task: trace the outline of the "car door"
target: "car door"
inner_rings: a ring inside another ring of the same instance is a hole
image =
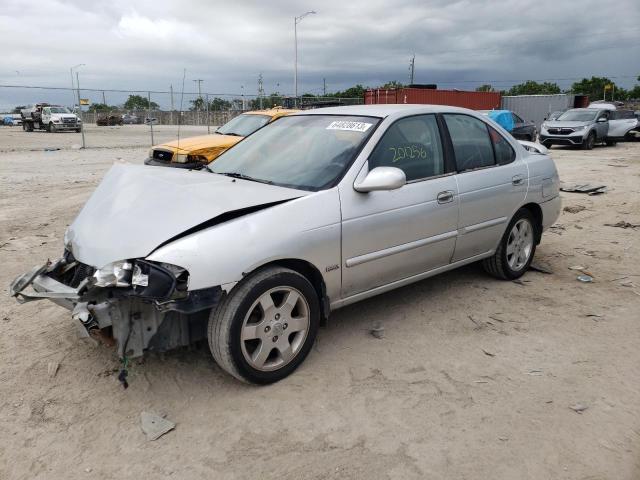
[[[597,115],[595,127],[597,135],[597,139],[603,139],[607,137],[609,133],[609,111],[603,110]]]
[[[41,118],[42,122],[44,125],[48,124],[51,118],[51,111],[50,107],[44,107],[42,110]]]
[[[385,132],[358,174],[357,181],[363,179],[369,171],[377,167],[397,167],[404,171],[408,183],[396,190],[359,193],[350,185],[340,189],[342,217],[342,292],[343,298],[422,273],[448,264],[453,253],[457,231],[457,189],[450,157],[446,156],[437,119],[434,113],[404,117],[395,121]]]
[[[459,209],[458,236],[453,257],[454,262],[485,254],[496,248],[510,219],[525,198],[528,184],[528,169],[509,141],[492,127],[476,117],[464,114],[443,114],[455,157],[457,172],[456,177],[459,195]]]
[[[637,125],[637,119],[631,110],[617,110],[610,112],[609,123],[608,136],[615,138],[622,138]]]

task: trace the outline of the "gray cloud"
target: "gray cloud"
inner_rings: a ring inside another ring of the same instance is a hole
[[[35,2],[1,0],[0,29],[3,33],[3,54],[0,58],[0,84],[69,86],[69,66],[85,62],[80,74],[84,88],[115,88],[167,90],[170,84],[179,90],[184,67],[187,71],[186,90],[194,90],[193,78],[204,78],[203,89],[213,93],[239,93],[243,84],[245,94],[256,94],[258,73],[263,72],[266,91],[293,92],[293,16],[315,8],[319,14],[305,18],[299,26],[299,80],[303,91],[320,92],[325,77],[330,90],[342,89],[356,83],[372,86],[391,80],[407,81],[409,57],[416,54],[416,82],[438,83],[444,88],[473,88],[486,79],[503,88],[524,79],[569,79],[593,75],[608,75],[625,87],[633,85],[640,70],[640,3],[636,0],[617,0],[613,14],[602,14],[603,3],[596,0],[566,1],[549,0],[525,1],[463,0],[336,1],[225,1],[113,0],[107,3],[78,0]],[[6,90],[0,89],[0,106],[9,101]],[[563,88],[573,81],[557,80]],[[19,97],[32,93],[19,91]]]

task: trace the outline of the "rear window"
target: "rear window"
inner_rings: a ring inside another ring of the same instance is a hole
[[[452,142],[458,171],[463,171],[495,165],[494,153],[492,143],[488,132],[487,125],[479,119],[467,115],[457,114],[443,114],[444,118],[446,122]]]

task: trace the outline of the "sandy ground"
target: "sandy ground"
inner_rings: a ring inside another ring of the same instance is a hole
[[[535,257],[554,271],[551,275],[529,271],[520,283],[493,280],[475,264],[334,312],[308,359],[295,374],[274,386],[245,386],[222,372],[205,348],[149,357],[131,368],[129,390],[122,390],[113,371],[119,366],[111,350],[77,339],[68,312],[46,301],[20,305],[6,296],[0,298],[0,479],[131,479],[150,478],[209,479],[277,478],[296,479],[523,479],[637,480],[640,476],[640,230],[604,226],[622,220],[640,225],[640,143],[590,150],[552,149],[564,182],[602,182],[611,188],[601,196],[563,193],[564,206],[585,206],[579,213],[564,212],[555,228],[546,233]],[[145,127],[120,127],[93,134],[105,146],[141,145],[136,148],[73,149],[78,134],[25,134],[17,130],[0,129],[0,284],[5,285],[28,268],[60,255],[63,232],[115,158],[141,163],[149,144]],[[141,411],[163,414],[178,426],[156,442],[147,442],[140,428]],[[578,283],[573,265],[585,266],[595,277],[593,284]],[[385,337],[377,340],[368,331],[376,320],[385,326]],[[48,376],[48,363],[59,362],[57,376]],[[63,150],[47,152],[40,150],[59,141]],[[580,414],[570,408],[577,404],[588,408]]]

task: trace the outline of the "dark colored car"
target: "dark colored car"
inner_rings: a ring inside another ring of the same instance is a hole
[[[531,141],[536,141],[538,132],[536,127],[534,123],[529,121],[524,120],[516,114],[512,112],[513,119],[514,123],[514,127],[511,133],[517,139]]]
[[[96,124],[99,126],[106,126],[121,125],[123,124],[123,120],[120,116],[116,115],[105,115],[100,117],[96,120]]]
[[[510,110],[479,110],[479,112],[495,121],[511,134],[515,139],[535,142],[537,138],[537,129],[534,123],[526,121]]]

